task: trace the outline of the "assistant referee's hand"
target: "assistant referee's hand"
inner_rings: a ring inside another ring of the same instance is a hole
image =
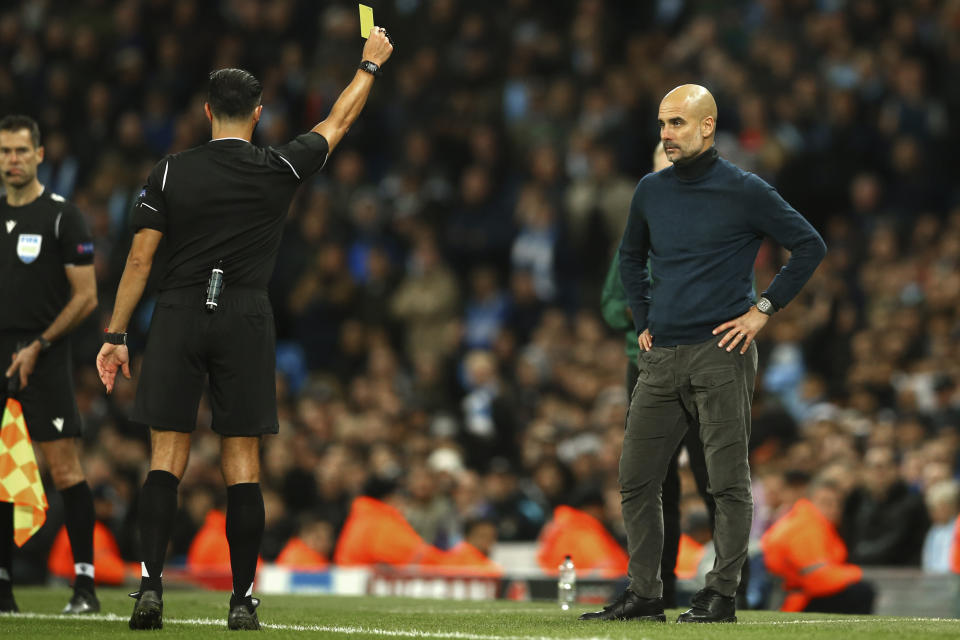
[[[96,364],[99,376],[102,382],[105,386],[108,394],[112,392],[117,371],[119,368],[127,379],[131,378],[129,366],[129,355],[127,346],[104,343],[96,359]]]

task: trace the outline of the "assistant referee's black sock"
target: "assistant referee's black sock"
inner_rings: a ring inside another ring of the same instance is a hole
[[[75,572],[75,579],[74,588],[94,592],[94,575],[93,532],[95,520],[93,497],[88,483],[84,480],[70,487],[60,490],[64,505],[65,522],[74,560]]]
[[[152,470],[148,474],[140,494],[138,521],[141,543],[143,566],[140,591],[152,590],[162,595],[162,585],[161,578],[166,552],[171,535],[177,509],[177,491],[179,480],[175,475],[163,470]]]
[[[12,560],[13,538],[13,522],[14,504],[7,502],[0,502],[0,596],[12,594]]]
[[[233,579],[233,592],[230,605],[232,607],[241,602],[246,602],[252,592],[258,556],[264,530],[265,520],[264,504],[259,483],[241,483],[227,487],[227,500],[226,533],[229,547]]]

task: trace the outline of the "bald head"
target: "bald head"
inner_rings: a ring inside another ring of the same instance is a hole
[[[694,157],[713,146],[717,116],[717,106],[712,94],[703,86],[691,84],[678,86],[669,92],[661,101],[658,117],[661,133],[661,137],[668,159],[672,162]]]
[[[693,84],[685,84],[677,87],[670,91],[663,99],[661,103],[661,110],[666,103],[679,108],[699,118],[712,117],[716,122],[717,114],[717,106],[713,96],[705,87]]]

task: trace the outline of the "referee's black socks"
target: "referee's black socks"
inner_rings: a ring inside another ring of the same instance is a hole
[[[14,504],[9,502],[0,502],[0,596],[7,596],[12,594],[12,561],[13,539],[13,524]]]
[[[74,589],[82,589],[92,593],[94,589],[94,567],[93,534],[95,519],[93,497],[88,483],[84,480],[70,487],[60,490],[64,505],[65,522],[73,556],[75,571]]]
[[[163,470],[152,470],[148,474],[141,491],[138,518],[143,565],[140,591],[152,590],[162,595],[161,574],[177,510],[177,491],[179,480],[175,475]]]
[[[265,523],[264,503],[259,483],[240,483],[227,487],[227,499],[226,532],[229,547],[233,579],[233,592],[230,605],[232,607],[242,602],[249,603],[255,576],[258,555],[263,535]]]

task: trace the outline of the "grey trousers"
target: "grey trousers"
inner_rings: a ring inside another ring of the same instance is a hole
[[[639,376],[631,398],[619,472],[623,513],[628,541],[630,588],[639,596],[647,598],[661,597],[662,591],[660,568],[664,540],[661,489],[671,457],[689,428],[699,426],[708,475],[708,490],[716,502],[714,540],[717,560],[706,578],[706,586],[725,596],[734,596],[739,582],[741,568],[746,558],[752,518],[752,501],[748,455],[751,409],[757,365],[757,349],[754,343],[743,356],[736,347],[732,353],[718,347],[719,336],[704,343],[671,347],[656,347],[639,355]]]

